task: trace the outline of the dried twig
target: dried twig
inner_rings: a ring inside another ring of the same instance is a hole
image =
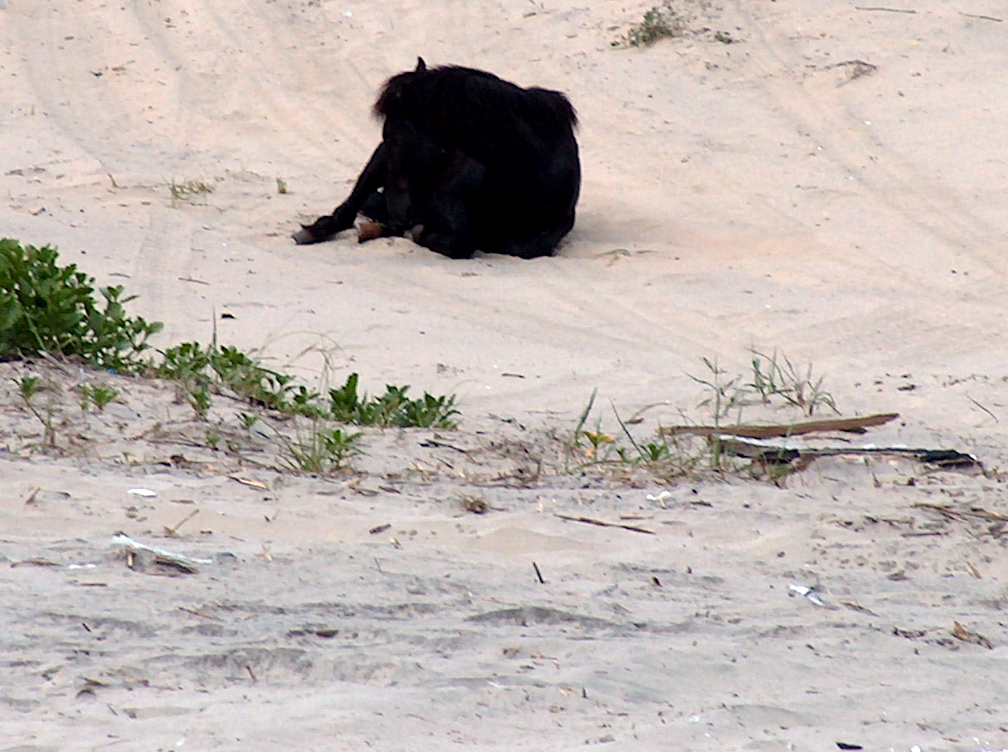
[[[269,487],[265,484],[259,481],[249,479],[234,475],[230,475],[229,478],[243,485],[257,489],[257,490],[268,491]]]
[[[967,399],[971,402],[977,407],[994,419],[996,423],[999,423],[997,416],[990,410],[968,395],[966,395]]]
[[[973,18],[995,22],[1001,23],[1004,19],[1000,18],[982,14],[976,14],[959,11],[959,14],[965,17]]]
[[[192,509],[190,513],[172,527],[164,527],[165,534],[169,537],[173,537],[176,536],[178,530],[188,521],[197,515],[201,511],[198,509]]]
[[[1008,515],[1004,515],[979,508],[970,508],[966,509],[923,502],[919,502],[912,505],[914,507],[936,512],[950,519],[961,521],[965,521],[971,518],[992,521],[1004,521],[1008,522]]]
[[[915,14],[918,12],[913,9],[904,9],[879,6],[855,6],[855,9],[861,11],[886,12],[909,14]]]
[[[199,617],[220,622],[224,620],[215,615],[206,613],[199,609],[192,609],[180,606],[179,610]]]
[[[604,527],[619,528],[631,531],[647,534],[654,535],[653,531],[635,526],[618,523],[614,523],[587,517],[564,515],[566,514],[555,514],[555,516],[566,520],[584,523]]]

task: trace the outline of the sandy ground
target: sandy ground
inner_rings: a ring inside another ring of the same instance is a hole
[[[390,383],[459,396],[460,431],[369,431],[351,472],[324,479],[282,473],[266,439],[209,447],[206,429],[167,385],[35,362],[0,366],[0,750],[363,749],[836,749],[837,741],[870,749],[974,750],[1008,747],[1008,555],[1005,551],[1008,293],[1008,19],[1000,2],[895,2],[885,8],[815,0],[675,3],[688,33],[640,51],[611,46],[651,3],[331,0],[142,0],[120,3],[9,0],[0,10],[0,235],[60,247],[62,260],[139,296],[130,312],[166,323],[157,346],[217,337],[319,386],[357,370],[369,392]],[[528,262],[489,255],[454,263],[400,239],[294,247],[289,232],[340,202],[380,135],[367,110],[379,84],[421,54],[430,64],[461,63],[568,92],[580,113],[584,183],[577,225],[555,257]],[[703,357],[745,374],[753,348],[814,364],[844,414],[901,413],[864,441],[972,452],[984,470],[947,470],[893,457],[820,459],[780,485],[701,472],[672,481],[636,470],[581,468],[565,453],[579,413],[596,387],[602,428],[618,435],[610,403],[625,417],[647,407],[637,435],[685,418],[704,421]],[[41,425],[19,399],[14,378],[40,371],[58,418],[55,450],[43,450]],[[186,576],[136,557],[131,570],[113,534],[204,561]],[[73,389],[81,383],[112,383],[122,396],[102,412],[81,412]],[[242,406],[218,398],[209,423],[224,432]],[[174,202],[168,184],[204,180],[214,191]],[[614,521],[654,533],[576,523],[556,514]],[[485,515],[464,510],[465,498],[488,504]]]

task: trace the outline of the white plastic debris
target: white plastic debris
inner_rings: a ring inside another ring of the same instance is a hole
[[[189,557],[146,545],[138,542],[123,533],[118,533],[112,537],[112,545],[126,548],[136,551],[141,551],[148,552],[167,561],[172,561],[191,566],[198,565],[208,565],[214,562],[210,559],[204,559]]]
[[[139,496],[148,498],[152,498],[157,496],[156,492],[152,490],[144,488],[135,488],[129,490],[128,493]]]
[[[789,591],[794,594],[804,597],[815,605],[826,608],[834,608],[825,602],[812,587],[796,584],[789,584]]]

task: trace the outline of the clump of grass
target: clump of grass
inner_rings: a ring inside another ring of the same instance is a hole
[[[117,398],[119,393],[117,389],[99,384],[91,385],[80,385],[79,390],[81,397],[81,409],[86,412],[88,408],[92,405],[100,412],[104,411],[105,407]]]
[[[361,453],[358,443],[362,435],[360,432],[350,433],[331,425],[323,419],[312,419],[307,431],[299,431],[295,439],[285,441],[285,451],[282,458],[288,468],[297,472],[312,474],[325,474],[343,468],[348,459]]]
[[[277,176],[276,180],[277,192],[281,195],[286,195],[288,192],[288,183],[283,179]]]
[[[670,0],[666,0],[663,4],[657,5],[646,11],[641,21],[634,25],[621,37],[612,44],[615,46],[642,47],[649,46],[664,38],[682,36],[685,30],[685,23],[672,6]]]
[[[839,415],[833,396],[822,387],[824,376],[814,377],[812,364],[808,364],[804,369],[798,369],[786,355],[774,350],[771,357],[754,350],[752,361],[752,381],[747,385],[759,394],[764,404],[768,404],[772,397],[781,397],[786,403],[801,409],[804,415],[811,417],[818,408],[827,407]]]
[[[612,404],[613,414],[629,446],[611,433],[602,430],[600,417],[596,418],[594,430],[585,429],[597,396],[597,390],[594,390],[586,406],[582,411],[576,424],[571,448],[578,467],[622,467],[626,469],[642,468],[654,475],[666,479],[686,474],[694,469],[698,460],[697,453],[677,437],[666,437],[659,431],[653,440],[639,440],[634,437],[627,424]]]
[[[193,203],[201,198],[205,200],[208,194],[213,193],[215,189],[214,185],[201,180],[190,180],[177,182],[173,179],[169,184],[169,190],[172,197],[172,205],[174,206],[178,203]]]
[[[34,403],[34,399],[43,387],[40,377],[33,375],[26,375],[17,381],[19,394],[29,410],[42,424],[44,431],[44,445],[49,448],[55,447],[56,437],[53,415],[53,406],[51,396],[46,407],[45,414],[41,413]]]
[[[161,330],[163,324],[125,315],[124,305],[136,296],[123,296],[122,286],[108,286],[97,289],[102,300],[96,300],[94,279],[79,271],[74,264],[59,266],[56,248],[24,246],[12,239],[0,239],[0,358],[16,358],[46,353],[55,355],[78,356],[95,365],[122,372],[135,372],[146,368],[147,360],[141,356],[148,348],[147,339]]]

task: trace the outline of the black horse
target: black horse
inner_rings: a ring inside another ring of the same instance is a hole
[[[292,235],[297,244],[320,243],[353,226],[358,212],[380,224],[384,235],[408,234],[419,244],[451,258],[468,258],[477,250],[531,258],[549,255],[573,226],[580,187],[580,161],[574,130],[578,122],[573,107],[562,93],[535,87],[525,89],[483,71],[453,66],[428,69],[421,57],[415,70],[395,75],[386,82],[374,106],[375,115],[384,120],[383,137],[344,204]]]

